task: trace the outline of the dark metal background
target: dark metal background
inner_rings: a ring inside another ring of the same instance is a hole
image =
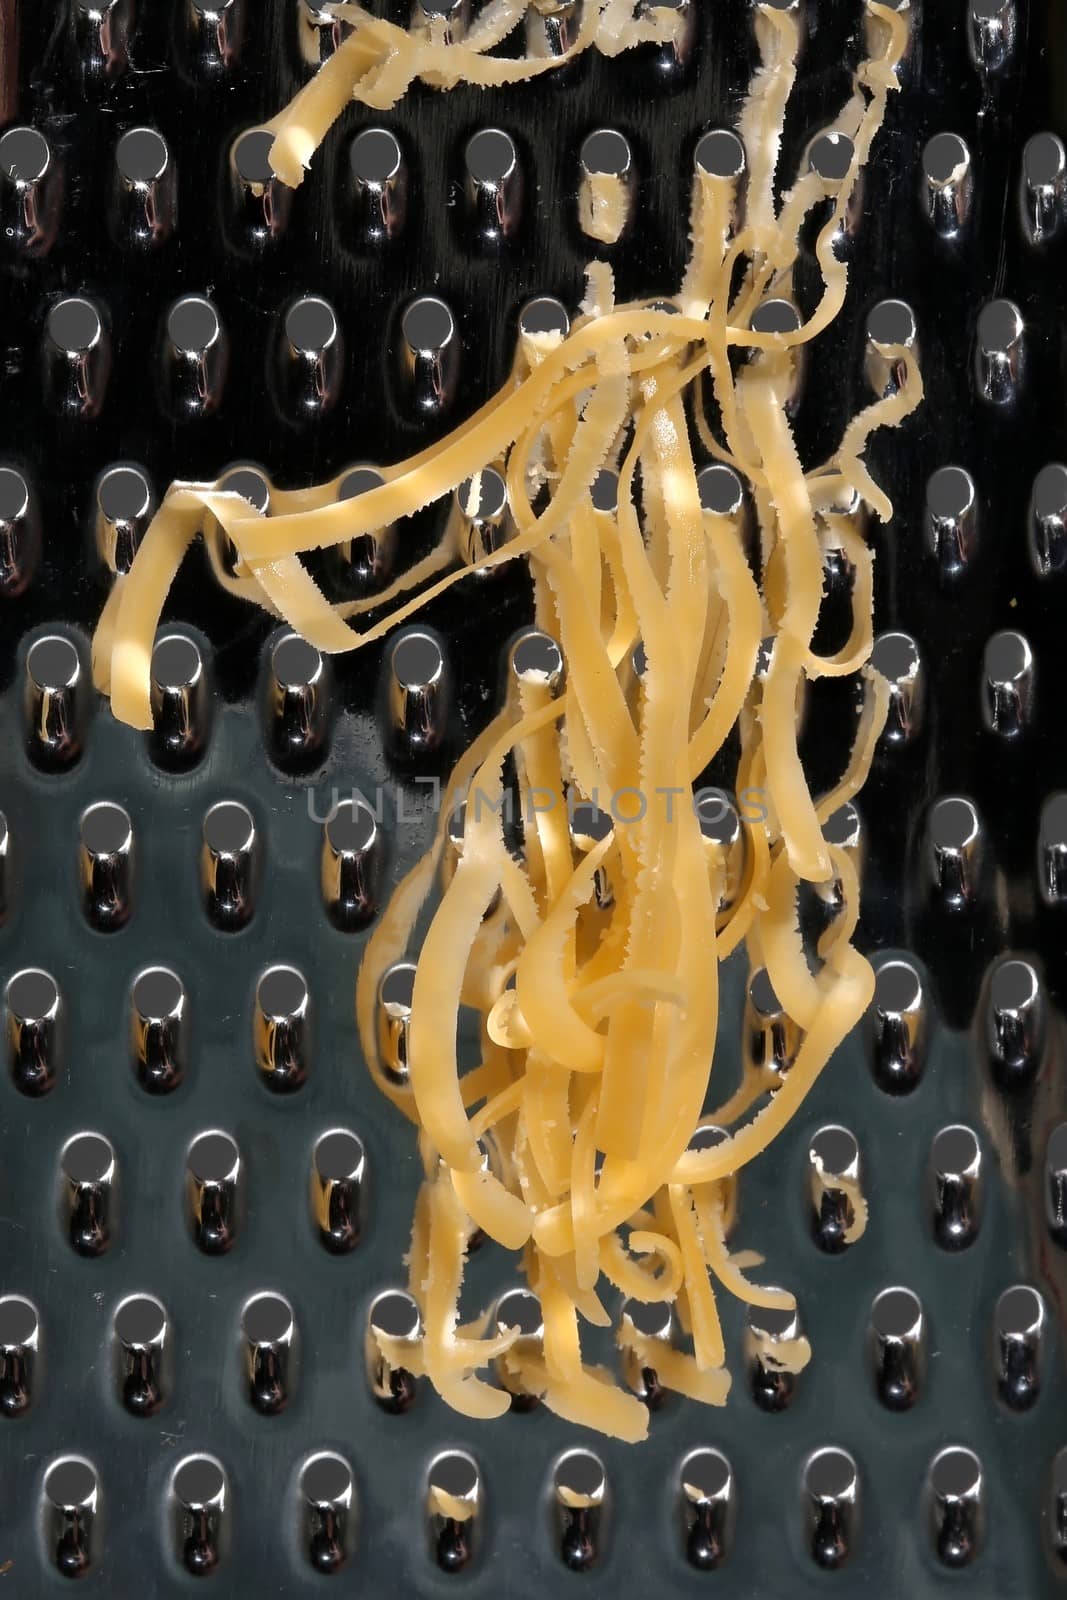
[[[868,846],[862,931],[870,949],[906,948],[927,968],[938,1011],[924,1082],[911,1098],[891,1101],[876,1088],[858,1031],[778,1144],[743,1180],[739,1240],[766,1253],[772,1278],[796,1287],[816,1356],[787,1415],[763,1415],[745,1392],[736,1306],[723,1313],[737,1381],[725,1412],[670,1401],[641,1449],[603,1445],[613,1504],[604,1561],[584,1578],[563,1571],[550,1542],[543,1488],[556,1452],[579,1435],[544,1413],[474,1427],[427,1394],[401,1419],[377,1411],[362,1376],[361,1330],[372,1293],[399,1279],[417,1173],[408,1128],[375,1093],[358,1059],[351,1000],[362,940],[332,929],[318,897],[318,836],[304,789],[268,764],[253,692],[268,624],[215,592],[194,555],[166,611],[206,635],[222,708],[205,762],[182,779],[155,770],[142,739],[97,708],[84,759],[70,775],[42,778],[24,758],[20,681],[26,647],[45,624],[89,630],[106,591],[85,531],[95,474],[117,458],[144,462],[160,490],[174,476],[212,476],[231,458],[260,459],[285,484],[324,478],[353,459],[396,460],[431,437],[404,412],[391,350],[397,313],[414,291],[447,297],[464,329],[463,391],[441,432],[507,375],[518,305],[536,291],[578,303],[587,251],[574,222],[577,148],[588,129],[611,122],[631,137],[641,178],[637,227],[612,255],[622,297],[671,291],[685,262],[690,155],[699,131],[734,120],[753,58],[748,7],[703,0],[693,66],[676,82],[657,75],[647,54],[611,63],[589,55],[559,80],[498,92],[417,90],[385,119],[349,112],[296,197],[287,235],[260,265],[227,245],[223,169],[232,136],[275,110],[296,86],[295,2],[251,7],[240,66],[226,82],[202,81],[182,58],[179,5],[145,6],[124,79],[100,96],[82,92],[66,6],[24,7],[16,117],[45,131],[67,172],[61,235],[44,262],[5,261],[0,278],[0,457],[26,469],[43,505],[45,563],[25,597],[0,603],[0,807],[8,817],[17,880],[0,934],[0,980],[22,965],[43,965],[58,977],[68,1014],[67,1054],[54,1094],[34,1103],[0,1080],[0,1291],[26,1294],[41,1310],[43,1351],[37,1404],[25,1419],[0,1421],[0,1571],[13,1594],[41,1595],[63,1581],[47,1565],[37,1526],[42,1471],[57,1452],[85,1453],[102,1479],[102,1555],[88,1591],[177,1595],[194,1583],[174,1565],[164,1517],[170,1471],[194,1449],[218,1455],[231,1479],[232,1547],[215,1583],[227,1593],[301,1595],[320,1586],[296,1538],[296,1475],[308,1452],[333,1446],[353,1464],[359,1501],[358,1547],[340,1588],[424,1595],[681,1594],[933,1596],[958,1584],[983,1600],[1059,1593],[1047,1526],[1048,1476],[1063,1430],[1063,1266],[1045,1228],[1040,1178],[1046,1136],[1067,1108],[1059,1012],[1035,1092],[1018,1104],[992,1088],[982,1042],[981,982],[1003,949],[1036,956],[1057,1002],[1067,981],[1063,913],[1041,909],[1034,871],[1041,800],[1067,779],[1059,700],[1064,648],[1060,586],[1031,574],[1025,549],[1028,488],[1040,465],[1064,455],[1064,243],[1038,251],[1025,241],[1016,206],[1021,146],[1039,128],[1067,134],[1062,40],[1053,3],[1021,4],[1014,64],[987,90],[967,57],[965,0],[928,6],[867,175],[847,312],[811,360],[799,430],[809,459],[829,451],[845,417],[866,401],[861,362],[866,309],[889,293],[915,306],[928,399],[921,413],[870,453],[897,511],[877,532],[877,623],[917,637],[929,677],[926,726],[913,748],[881,759],[862,800]],[[115,355],[108,402],[97,422],[61,425],[43,409],[39,354],[46,307],[58,290],[88,290],[108,308]],[[285,306],[303,292],[323,292],[339,312],[348,347],[343,400],[329,420],[300,430],[283,421],[268,376]],[[157,345],[167,306],[181,292],[212,294],[229,329],[234,359],[220,415],[179,427],[160,405]],[[120,250],[104,226],[114,147],[121,130],[144,121],[160,127],[178,163],[180,207],[175,237],[151,257]],[[254,922],[236,937],[211,931],[198,904],[196,865],[202,813],[221,797],[245,799],[263,832],[268,869]],[[500,645],[527,614],[524,581],[508,578],[456,594],[428,616],[449,638],[465,732],[487,716],[500,679]],[[357,254],[346,219],[344,176],[352,133],[372,119],[397,129],[412,169],[412,212],[403,244],[377,257]],[[862,1148],[872,1219],[863,1240],[842,1258],[822,1257],[806,1232],[803,1189],[808,1135],[828,1117],[851,1126]],[[127,1061],[126,996],[134,972],[158,960],[180,972],[191,1000],[190,1072],[175,1095],[143,1096]],[[464,234],[458,180],[465,136],[493,122],[514,133],[526,165],[528,206],[522,239],[502,255],[481,254]],[[928,804],[950,791],[976,799],[996,868],[991,896],[963,920],[935,916],[919,868]],[[117,936],[92,933],[76,906],[77,816],[100,797],[123,802],[139,835],[135,914]],[[257,974],[280,959],[308,974],[317,1023],[307,1088],[278,1100],[257,1081],[250,1017]],[[248,1171],[248,1213],[234,1253],[216,1261],[198,1255],[182,1222],[182,1174],[188,1141],[213,1125],[236,1137]],[[920,1293],[930,1326],[930,1382],[915,1411],[895,1417],[878,1406],[864,1362],[864,1328],[873,1294],[893,1282]],[[923,1186],[931,1136],[952,1119],[973,1124],[991,1161],[984,1228],[971,1251],[949,1258],[932,1243]],[[977,1449],[988,1477],[988,1541],[976,1566],[953,1576],[933,1561],[921,1496],[929,1458],[947,1441]],[[321,1250],[308,1219],[307,1176],[315,1138],[334,1125],[353,1126],[367,1143],[372,1191],[364,1244],[344,1260]],[[91,1127],[115,1144],[121,1187],[115,1248],[99,1261],[74,1256],[57,1223],[58,1155],[66,1137]],[[830,1442],[850,1449],[862,1470],[862,1531],[854,1561],[836,1576],[817,1571],[803,1549],[799,1475],[808,1452]],[[427,1459],[445,1444],[466,1445],[481,1462],[488,1503],[479,1561],[455,1579],[432,1567],[423,1522]],[[142,1290],[166,1304],[177,1351],[173,1394],[157,1418],[124,1413],[111,1380],[110,1324],[117,1301]],[[294,1303],[303,1347],[294,1401],[281,1417],[256,1416],[240,1386],[239,1314],[249,1292],[278,1288]],[[722,1571],[702,1576],[684,1564],[676,1475],[686,1449],[707,1441],[726,1451],[738,1480],[737,1545]],[[992,1304],[1018,1280],[1040,1286],[1054,1315],[1041,1400],[1021,1417],[997,1405],[992,1360]],[[858,47],[858,5],[810,3],[806,50],[788,127],[786,166],[844,98]],[[373,650],[337,662],[338,718],[319,792],[390,778],[374,719],[380,656]],[[923,483],[950,461],[970,469],[981,497],[978,555],[955,590],[940,588],[922,539]],[[1037,656],[1034,728],[1010,749],[982,730],[978,711],[984,641],[1004,625],[1024,631]],[[983,407],[970,378],[974,323],[982,301],[1003,290],[1027,317],[1027,376],[1015,406]],[[938,244],[917,202],[922,143],[944,127],[965,136],[975,165],[975,212],[961,242]],[[426,836],[411,825],[391,831],[390,873],[397,877]],[[509,1282],[506,1258],[483,1251],[471,1276],[486,1287]],[[733,964],[722,1039],[739,1039],[741,972]],[[808,755],[831,773],[844,739],[836,733]]]

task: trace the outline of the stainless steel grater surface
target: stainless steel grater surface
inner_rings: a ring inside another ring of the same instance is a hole
[[[876,437],[870,461],[896,512],[875,534],[879,662],[896,683],[890,725],[860,807],[864,941],[880,971],[877,1002],[787,1131],[740,1184],[744,1239],[797,1294],[814,1361],[788,1388],[754,1368],[739,1306],[723,1298],[735,1388],[723,1412],[666,1397],[641,1448],[588,1437],[536,1408],[479,1428],[448,1411],[423,1384],[371,1393],[363,1335],[375,1297],[399,1286],[418,1168],[408,1127],[370,1084],[355,1043],[352,989],[369,917],[427,839],[433,778],[490,714],[530,593],[516,573],[474,582],[429,612],[451,681],[437,753],[416,755],[391,697],[388,648],[320,664],[218,590],[197,554],[168,602],[155,738],[118,726],[90,688],[88,640],[108,586],[169,481],[255,463],[289,486],[409,453],[457,422],[506,377],[520,308],[537,295],[577,308],[591,246],[576,224],[582,145],[600,127],[624,135],[636,178],[636,225],[610,256],[622,297],[671,293],[684,266],[693,151],[701,132],[734,122],[755,58],[750,6],[693,0],[689,53],[584,58],[557,77],[507,91],[413,92],[386,118],[349,110],[296,195],[258,186],[263,147],[239,136],[277,110],[335,39],[337,24],[307,0],[2,2],[0,76],[0,981],[5,987],[5,1071],[0,1077],[0,1577],[15,1596],[47,1595],[77,1574],[88,1593],[181,1595],[203,1577],[233,1596],[314,1594],[327,1578],[358,1594],[803,1596],[1053,1596],[1067,1579],[1064,1341],[1067,1139],[1062,1007],[1067,981],[1067,759],[1059,736],[1067,530],[1064,358],[1067,50],[1059,8],[1033,0],[948,0],[913,10],[913,41],[853,218],[847,311],[812,351],[797,428],[803,455],[815,460],[867,396],[868,331],[913,315],[928,399],[899,433]],[[855,0],[801,0],[807,34],[781,169],[788,175],[845,95],[862,38]],[[429,295],[451,311],[454,394],[428,415],[404,353],[413,302]],[[734,960],[727,976],[717,1098],[749,1034],[777,1048],[774,1000]],[[870,1224],[843,1250],[832,1181],[858,1150]],[[431,1518],[430,1482],[480,1499],[469,1549]],[[326,816],[338,797],[387,794],[377,840]],[[487,1299],[516,1286],[507,1258],[487,1247],[472,1259],[472,1286]],[[559,1474],[602,1509],[586,1518],[587,1550],[555,1508]],[[809,714],[804,752],[831,776],[842,752]],[[479,212],[470,168],[497,173],[496,199]],[[813,1147],[831,1181],[820,1211],[812,1198]]]

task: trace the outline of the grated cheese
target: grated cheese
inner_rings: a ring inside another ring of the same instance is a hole
[[[494,1370],[568,1420],[632,1441],[646,1434],[648,1410],[581,1355],[580,1321],[609,1325],[601,1280],[637,1300],[674,1300],[690,1349],[618,1331],[663,1385],[710,1404],[723,1404],[730,1384],[715,1285],[754,1306],[793,1308],[790,1294],[749,1282],[750,1256],[727,1249],[737,1175],[788,1123],[873,996],[872,969],[850,943],[859,911],[856,867],[824,838],[823,823],[864,781],[885,716],[888,688],[870,666],[873,558],[859,530],[834,512],[851,491],[884,520],[892,508],[862,459],[872,431],[901,423],[923,397],[914,351],[888,347],[899,385],[852,420],[833,459],[805,473],[793,442],[788,409],[799,355],[844,305],[848,270],[833,247],[908,43],[906,12],[866,0],[872,48],[833,127],[853,139],[853,164],[837,186],[807,172],[775,202],[783,122],[797,69],[798,23],[787,9],[757,7],[761,60],[738,124],[749,173],[742,203],[732,182],[700,172],[693,183],[692,254],[675,304],[616,304],[610,268],[594,262],[581,314],[568,335],[522,336],[505,389],[441,442],[384,471],[382,486],[340,503],[337,479],[302,491],[275,490],[267,518],[211,483],[172,485],[127,575],[117,578],[94,637],[93,675],[120,720],[150,726],[149,661],[164,599],[194,538],[231,540],[240,563],[217,581],[285,621],[323,651],[345,651],[381,637],[469,574],[448,537],[373,600],[331,604],[300,558],[406,518],[494,463],[504,468],[515,534],[476,567],[528,560],[537,622],[560,641],[564,685],[521,683],[459,762],[446,791],[432,849],[403,879],[369,941],[356,985],[356,1016],[363,1052],[377,1084],[417,1126],[425,1176],[414,1225],[408,1273],[425,1332],[415,1350],[376,1333],[382,1359],[425,1375],[450,1405],[471,1418],[501,1416],[510,1394],[477,1375]],[[294,186],[344,105],[390,106],[416,78],[437,88],[528,80],[568,58],[498,58],[488,54],[526,14],[522,0],[493,0],[464,42],[448,42],[436,21],[409,33],[346,3],[335,11],[354,31],[272,124],[274,171]],[[787,1075],[753,1071],[714,1115],[729,1134],[712,1148],[688,1148],[705,1110],[718,1033],[718,965],[743,941],[804,1037]],[[420,941],[411,1014],[408,1085],[391,1082],[378,1062],[375,1007],[380,975],[408,951],[435,883],[455,802],[470,788],[499,801],[509,760],[524,784],[554,800],[527,819],[523,862],[513,858],[490,806],[468,809],[461,851]],[[516,1253],[543,1309],[541,1344],[458,1321],[464,1262],[476,1229]],[[810,680],[860,673],[865,700],[845,772],[826,796],[811,794],[798,751],[798,701]],[[745,870],[733,902],[722,901],[727,861],[701,836],[691,786],[738,728],[737,793],[761,791],[766,803],[756,820],[742,811]],[[746,476],[758,514],[762,559],[757,583],[733,522],[700,506],[689,407],[703,448]],[[569,55],[667,39],[683,21],[674,8],[602,0],[587,4]],[[829,194],[834,202],[814,248],[824,287],[814,314],[791,334],[752,330],[762,300],[790,295],[802,222]],[[855,570],[850,638],[830,657],[812,649],[822,596],[824,542],[833,537]],[[571,848],[566,801],[627,794],[634,809],[584,854]],[[802,944],[796,903],[803,884],[839,882],[842,910],[819,940],[814,971]],[[460,1004],[481,1014],[481,1058],[462,1074],[456,1043]],[[802,1336],[766,1345],[767,1363],[798,1372],[811,1352]],[[597,510],[590,491],[602,467],[618,473],[617,509]],[[765,676],[756,674],[761,639],[774,639]],[[646,658],[639,685],[629,664],[639,640]],[[717,403],[714,427],[701,403],[706,382]],[[857,1190],[856,1231],[867,1217]]]

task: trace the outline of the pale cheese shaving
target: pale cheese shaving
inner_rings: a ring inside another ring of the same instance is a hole
[[[701,173],[693,183],[692,255],[675,303],[617,305],[610,268],[594,262],[582,311],[568,336],[522,336],[505,389],[441,442],[384,471],[382,487],[339,503],[339,481],[274,494],[267,518],[212,483],[172,485],[127,576],[117,579],[94,638],[93,676],[121,720],[150,727],[150,655],[163,603],[188,546],[204,532],[220,583],[286,621],[322,650],[343,652],[380,637],[468,575],[447,536],[380,596],[338,605],[321,592],[301,557],[403,520],[493,464],[504,470],[515,533],[477,569],[529,559],[536,621],[558,639],[566,668],[561,689],[523,683],[460,761],[447,789],[432,849],[399,885],[367,945],[355,993],[360,1042],[376,1083],[417,1125],[426,1177],[416,1211],[408,1271],[425,1332],[417,1345],[376,1336],[382,1360],[424,1376],[465,1416],[501,1416],[517,1391],[581,1425],[634,1441],[648,1430],[647,1408],[581,1356],[580,1320],[607,1326],[602,1279],[634,1300],[673,1300],[691,1350],[625,1333],[633,1356],[669,1388],[720,1405],[730,1386],[715,1284],[752,1305],[793,1308],[792,1296],[746,1279],[752,1256],[726,1248],[739,1173],[788,1123],[873,996],[873,972],[850,943],[859,911],[856,866],[822,832],[827,817],[863,784],[884,719],[888,689],[871,667],[873,561],[859,524],[836,511],[851,491],[884,520],[892,509],[861,457],[872,430],[901,423],[923,396],[914,351],[889,349],[897,387],[854,418],[832,460],[806,473],[794,445],[788,411],[798,352],[841,311],[848,269],[833,245],[885,110],[908,39],[906,14],[866,0],[873,48],[833,126],[854,139],[853,163],[837,188],[807,172],[776,202],[783,122],[797,70],[798,25],[788,10],[757,8],[761,61],[738,125],[749,167],[743,207],[731,182]],[[435,23],[409,33],[348,4],[335,9],[352,33],[271,126],[275,173],[293,185],[349,100],[388,107],[417,79],[438,88],[529,79],[568,58],[506,59],[489,54],[526,12],[519,0],[494,0],[466,39],[453,43]],[[787,1074],[751,1072],[714,1115],[728,1135],[713,1147],[689,1148],[705,1110],[718,1032],[718,965],[743,940],[804,1036]],[[459,1325],[464,1260],[475,1230],[517,1253],[542,1306],[542,1341],[487,1335],[488,1314]],[[798,700],[809,681],[862,672],[866,700],[843,776],[826,796],[811,795],[798,748]],[[745,869],[732,902],[724,900],[727,861],[704,840],[691,802],[693,785],[738,729],[737,797],[761,796],[756,815],[741,806]],[[491,805],[469,815],[458,861],[418,941],[456,799],[472,788],[499,802],[509,761],[522,784],[553,800],[526,819],[523,860],[512,855]],[[748,479],[760,527],[758,582],[732,520],[701,509],[687,403],[692,396],[699,441]],[[814,247],[824,286],[816,311],[792,334],[756,332],[750,320],[763,298],[790,294],[801,224],[829,192],[835,201]],[[672,39],[684,20],[673,7],[587,0],[570,54]],[[376,996],[382,972],[418,943],[406,1086],[386,1076],[377,1057]],[[835,540],[854,572],[850,636],[831,657],[812,649],[823,596],[824,549]],[[583,855],[573,850],[565,812],[571,795],[630,797],[605,836]],[[841,904],[809,966],[796,910],[803,885],[833,881]],[[461,1004],[481,1016],[481,1057],[463,1073],[456,1040]],[[802,1333],[761,1349],[768,1366],[799,1372],[811,1351]],[[602,189],[586,220],[596,238],[618,237],[621,198]],[[618,508],[597,510],[590,491],[602,466],[618,471]],[[236,574],[222,571],[215,545],[225,534],[238,554]],[[867,1214],[858,1186],[850,1195],[857,1238]],[[774,640],[763,681],[756,673],[761,638]],[[715,423],[702,411],[705,374],[716,402]],[[639,640],[646,656],[639,683],[631,663]],[[477,1376],[505,1370],[507,1389]]]

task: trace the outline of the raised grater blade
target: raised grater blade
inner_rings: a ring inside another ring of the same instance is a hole
[[[451,703],[390,684],[394,658],[374,649],[319,666],[217,588],[197,554],[169,598],[155,739],[118,725],[90,689],[88,639],[106,592],[106,558],[121,567],[167,483],[257,463],[288,485],[408,454],[461,419],[506,377],[520,306],[537,295],[577,307],[592,246],[577,227],[580,148],[597,127],[624,134],[636,179],[637,226],[609,255],[622,298],[671,293],[686,259],[691,154],[702,131],[734,123],[755,55],[746,0],[695,0],[689,55],[585,56],[557,78],[502,91],[414,89],[386,118],[349,110],[296,195],[261,190],[262,148],[237,136],[274,113],[335,40],[336,24],[311,0],[2,2],[0,163],[0,963],[9,1068],[0,1077],[0,1575],[15,1596],[44,1595],[80,1571],[88,1593],[179,1595],[210,1569],[226,1594],[313,1594],[331,1566],[360,1594],[588,1595],[935,1596],[960,1586],[985,1600],[1058,1594],[1067,1576],[1064,1344],[1067,1141],[1062,1002],[1067,982],[1067,757],[1058,738],[1067,506],[1062,330],[1066,297],[1064,35],[1058,8],[1024,0],[948,0],[915,8],[903,80],[862,182],[846,312],[812,354],[797,432],[812,460],[867,397],[868,318],[914,314],[927,402],[898,433],[875,436],[870,464],[897,508],[875,541],[879,662],[896,683],[888,735],[860,802],[864,941],[880,971],[876,1009],[834,1060],[794,1123],[740,1184],[744,1238],[795,1291],[815,1357],[791,1388],[754,1382],[739,1306],[722,1305],[735,1388],[723,1412],[667,1398],[642,1448],[587,1437],[538,1409],[479,1427],[448,1411],[424,1385],[391,1415],[371,1394],[362,1339],[374,1297],[399,1285],[418,1170],[409,1127],[374,1089],[358,1057],[352,992],[369,916],[427,840],[432,778],[490,713],[508,640],[531,612],[526,582],[513,572],[475,581],[425,614],[447,662]],[[782,161],[786,174],[846,95],[862,32],[855,0],[802,0],[807,38]],[[595,1453],[562,1469],[591,1503],[603,1492],[596,1563],[579,1577],[565,1567],[551,1494],[562,1453]],[[733,961],[726,981],[722,1038],[784,1048],[772,1003]],[[412,300],[442,300],[421,310],[449,404],[426,416],[402,356]],[[470,1562],[444,1571],[431,1485],[480,1499]],[[469,138],[494,126],[512,136],[521,192],[492,139],[469,159],[500,162],[501,202],[486,220],[464,179]],[[870,1224],[844,1250],[834,1182],[858,1150]],[[833,718],[808,719],[809,759],[832,775],[843,753]],[[470,1274],[485,1296],[514,1287],[509,1261],[486,1249]],[[387,795],[375,837],[358,811],[322,828],[336,799]],[[441,746],[411,760],[411,715]],[[843,1537],[849,1558],[834,1576],[822,1569]]]

